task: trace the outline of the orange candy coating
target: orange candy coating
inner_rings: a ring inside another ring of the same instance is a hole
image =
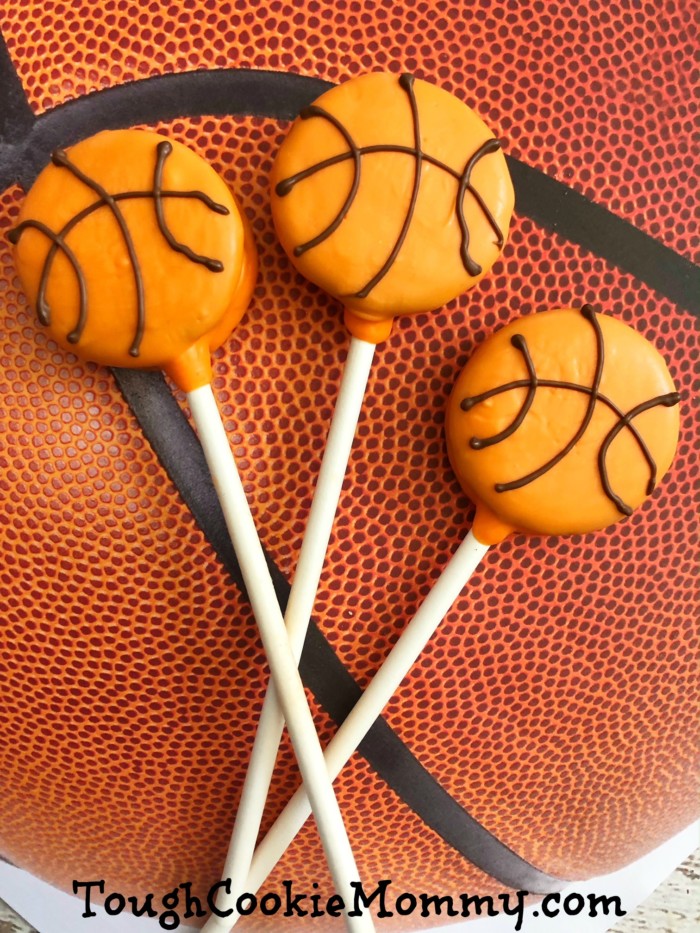
[[[15,233],[17,269],[29,299],[45,322],[52,337],[63,347],[88,360],[115,367],[162,368],[187,392],[211,380],[210,355],[228,336],[247,308],[257,273],[257,256],[249,229],[228,187],[209,164],[186,146],[146,130],[103,131],[71,147],[64,155],[59,149],[27,194]],[[162,194],[155,200],[156,185]],[[105,204],[105,193],[114,200]]]
[[[513,531],[546,534],[584,533],[607,527],[641,504],[650,492],[650,479],[660,480],[672,464],[679,433],[679,407],[674,385],[663,358],[645,338],[616,318],[596,314],[587,306],[582,309],[558,309],[520,318],[491,336],[475,353],[460,374],[447,405],[446,429],[449,458],[462,487],[478,506],[473,531],[481,542],[493,545]],[[572,448],[553,467],[520,487],[498,491],[498,484],[512,484],[540,470],[565,450],[583,426],[591,407],[590,421]],[[512,427],[527,404],[532,379],[521,340],[524,339],[537,381],[567,383],[580,389],[537,384],[530,406],[517,427]],[[631,417],[611,438],[609,432],[637,407],[658,398],[663,401]],[[602,344],[602,367],[595,405],[589,390],[595,383],[600,340]],[[516,381],[527,384],[497,392],[493,391]],[[654,472],[642,449],[642,443],[657,466]],[[503,437],[491,444],[485,439]],[[601,329],[597,338],[595,321]]]
[[[446,91],[430,83],[387,73],[372,73],[348,81],[325,93],[294,123],[276,158],[272,174],[272,212],[281,244],[301,273],[344,303],[348,328],[357,336],[375,343],[388,337],[393,317],[434,310],[476,284],[498,258],[507,234],[514,203],[513,189],[505,159],[489,129],[472,110]],[[460,179],[474,156],[485,144],[488,150],[473,163],[469,175],[469,188],[460,189]],[[324,240],[301,252],[302,247],[320,236],[342,216],[337,226]],[[389,261],[389,269],[365,294],[359,294]],[[348,158],[351,148],[346,133],[358,150],[375,147],[384,151],[362,151]],[[421,159],[415,157],[415,124],[419,127]],[[459,216],[460,205],[469,235],[466,244]],[[405,231],[405,236],[392,263],[389,258]],[[340,160],[314,170],[318,163],[336,157]],[[465,265],[462,248],[468,249],[469,259]],[[401,147],[403,151],[385,151],[387,147]],[[330,118],[317,114],[320,107]]]

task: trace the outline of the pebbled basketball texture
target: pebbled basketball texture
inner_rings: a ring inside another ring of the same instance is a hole
[[[474,513],[448,466],[442,417],[450,389],[470,353],[488,334],[517,315],[589,302],[640,330],[664,355],[682,396],[682,437],[672,471],[645,506],[607,532],[572,538],[511,538],[491,551],[385,712],[386,723],[441,787],[498,839],[538,869],[564,879],[582,879],[627,865],[697,818],[693,755],[697,744],[697,307],[678,306],[656,287],[518,211],[504,255],[478,287],[434,315],[399,320],[374,365],[314,614],[320,631],[361,687],[371,678],[467,530]],[[268,678],[249,606],[154,453],[109,370],[79,362],[49,340],[22,296],[5,237],[0,252],[0,855],[67,890],[73,879],[106,878],[109,891],[166,892],[187,879],[199,893],[218,880]],[[3,6],[3,32],[13,64],[36,115],[87,94],[165,73],[218,68],[272,69],[337,81],[376,68],[411,72],[440,84],[471,104],[502,140],[506,153],[571,188],[656,241],[669,267],[698,253],[691,133],[698,127],[688,62],[696,45],[692,3],[551,5],[543,3],[302,3],[35,3]],[[348,342],[339,307],[294,272],[275,239],[268,204],[268,173],[288,122],[235,114],[152,123],[208,158],[235,192],[253,226],[262,270],[250,311],[215,360],[215,389],[264,546],[285,578],[292,579]],[[504,888],[444,841],[358,753],[336,783],[363,879],[391,879],[395,891],[496,894]],[[332,890],[315,828],[310,820],[267,884],[274,891],[289,877],[299,890]],[[268,826],[298,783],[293,754],[284,744],[265,817]],[[0,196],[0,227],[5,234],[17,218],[23,192],[14,184]],[[312,696],[312,706],[324,743],[336,725]],[[255,915],[242,922],[251,929],[295,922]],[[427,923],[415,915],[383,921],[389,929]]]

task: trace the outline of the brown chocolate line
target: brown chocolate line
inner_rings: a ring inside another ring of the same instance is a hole
[[[394,153],[410,155],[415,157],[415,151],[413,147],[396,144],[376,144],[371,146],[357,147],[349,152],[344,152],[327,158],[313,165],[278,183],[275,188],[275,192],[279,197],[283,197],[290,193],[295,185],[325,169],[344,162],[355,157],[356,152],[361,156],[388,153]],[[501,246],[505,243],[505,238],[495,219],[480,195],[470,182],[465,186],[465,191],[469,191],[475,198],[487,217],[497,237],[497,245]],[[421,150],[422,160],[444,171],[460,183],[465,175],[435,157]],[[492,152],[499,150],[501,146],[500,141],[496,139],[486,141],[490,144]]]
[[[56,233],[40,221],[28,219],[9,232],[8,238],[12,244],[16,244],[19,240],[23,231],[28,228],[37,229],[52,241],[51,249],[55,252],[61,250],[73,268],[79,287],[79,317],[75,329],[67,335],[67,340],[71,343],[76,343],[79,339],[85,324],[87,303],[87,288],[84,275],[79,262],[73,251],[65,242],[61,234]],[[40,288],[37,298],[37,315],[41,323],[47,326],[50,322],[50,309],[46,303]]]
[[[606,494],[616,505],[620,512],[628,516],[632,514],[632,510],[612,489],[609,479],[606,462],[607,452],[612,442],[624,427],[630,428],[632,419],[643,412],[659,406],[672,407],[680,402],[680,394],[676,392],[654,398],[636,406],[625,415],[612,427],[601,446],[598,457],[599,470]],[[655,487],[655,470],[647,487],[647,495],[651,494]]]
[[[496,235],[496,242],[499,248],[503,248],[505,241],[505,237],[496,220],[480,194],[469,182],[466,188],[473,196],[479,205],[490,224]],[[500,141],[494,140],[495,144],[490,151],[496,151],[501,148]]]
[[[500,432],[488,438],[471,437],[470,445],[473,449],[477,450],[492,446],[506,439],[517,431],[527,415],[535,398],[538,383],[534,365],[528,351],[525,339],[522,335],[516,334],[511,340],[511,344],[522,353],[528,371],[529,379],[528,392],[525,400],[517,416],[511,424]],[[464,400],[461,405],[462,410],[469,410],[475,402],[472,400]],[[470,401],[472,404],[464,404]]]
[[[529,379],[517,380],[462,401],[460,408],[464,411],[468,411],[477,403],[518,388],[528,388],[532,385]],[[591,393],[589,387],[562,381],[542,379],[538,379],[537,386],[543,388],[553,388],[570,390],[585,394]],[[626,425],[636,441],[650,469],[651,474],[655,477],[657,466],[645,442],[633,424]],[[600,392],[597,397],[598,401],[604,404],[620,418],[624,418],[625,414],[613,401]],[[654,481],[650,480],[652,491],[654,487]]]
[[[303,119],[313,116],[318,116],[329,120],[341,132],[349,146],[349,151],[323,160],[279,182],[274,189],[279,198],[288,195],[295,185],[328,167],[352,159],[355,163],[355,173],[352,189],[339,213],[331,224],[316,237],[294,248],[294,255],[299,256],[328,238],[340,225],[350,209],[357,193],[362,155],[394,152],[412,155],[418,164],[409,208],[397,242],[389,257],[378,273],[357,292],[348,297],[365,298],[386,274],[394,263],[407,234],[415,209],[420,184],[421,162],[426,161],[447,172],[458,181],[458,192],[456,200],[456,210],[462,236],[460,255],[466,270],[472,277],[481,273],[482,269],[469,255],[469,232],[464,213],[463,201],[467,190],[473,195],[495,233],[500,248],[505,241],[505,237],[483,199],[472,185],[470,179],[473,168],[484,155],[497,151],[501,143],[496,139],[487,140],[470,158],[462,174],[421,150],[420,143],[419,115],[413,87],[415,79],[410,75],[402,75],[398,82],[409,96],[414,127],[414,148],[391,144],[357,147],[344,126],[337,119],[316,105],[303,109],[300,115]]]
[[[50,308],[46,302],[45,295],[52,266],[57,250],[62,248],[63,238],[84,219],[97,210],[108,205],[101,198],[82,210],[69,220],[57,234],[44,225],[44,231],[49,235],[53,242],[45,261],[40,280],[37,301],[37,312],[40,322],[45,325],[50,324]],[[175,191],[165,190],[160,192],[160,198],[179,198],[199,200],[214,212],[227,216],[230,212],[226,206],[215,201],[202,191]],[[82,286],[81,299],[84,293],[84,302],[81,307],[78,325],[66,338],[72,343],[78,343],[87,319],[87,292],[83,273],[77,259],[71,251],[75,261],[75,270]],[[153,191],[121,192],[112,196],[115,201],[129,200],[156,197]],[[8,234],[10,241],[16,244],[24,229],[29,226],[37,226],[39,222],[27,220],[21,223]]]
[[[414,89],[414,79],[412,75],[404,74],[399,80],[399,84],[408,94],[411,110],[414,130],[415,166],[414,181],[409,206],[400,233],[390,254],[382,267],[353,297],[365,298],[384,277],[395,262],[408,233],[414,214],[421,182],[423,155],[421,148],[421,141],[419,115]]]
[[[599,472],[605,494],[616,506],[621,513],[627,515],[632,511],[612,489],[608,477],[605,459],[610,443],[625,426],[634,437],[649,467],[650,477],[647,487],[647,495],[655,488],[657,466],[648,447],[631,420],[639,412],[658,405],[671,406],[681,400],[677,392],[650,400],[626,414],[614,403],[599,392],[599,388],[604,362],[603,336],[592,306],[584,305],[580,312],[592,325],[596,334],[597,360],[592,387],[554,380],[538,379],[523,335],[514,335],[511,342],[524,354],[530,378],[526,380],[517,380],[475,396],[464,398],[460,404],[461,410],[468,411],[476,404],[515,388],[528,388],[527,404],[534,390],[540,387],[557,388],[581,392],[590,396],[584,419],[576,434],[563,450],[539,469],[518,480],[503,484],[496,484],[494,488],[498,493],[520,488],[542,476],[568,454],[585,432],[590,422],[595,406],[598,401],[608,406],[618,417],[618,421],[602,445],[598,460]],[[523,408],[514,422],[496,437],[502,440],[514,433],[524,419]],[[470,444],[475,450],[498,442],[490,438],[491,444],[484,444],[483,439],[471,438]],[[519,336],[521,340],[518,345],[514,342]],[[481,446],[474,445],[476,440]]]
[[[503,245],[504,237],[493,216],[470,183],[471,173],[474,167],[483,156],[496,151],[501,147],[498,139],[489,139],[471,156],[461,176],[456,201],[456,210],[460,229],[462,233],[461,256],[463,264],[471,276],[478,276],[482,271],[482,267],[472,259],[469,253],[470,232],[465,218],[463,202],[465,193],[468,190],[474,195],[492,227],[497,235],[499,247]]]
[[[604,343],[602,333],[594,311],[591,305],[587,304],[580,309],[581,315],[590,322],[594,329],[596,344],[596,365],[587,408],[581,424],[574,435],[562,450],[538,469],[517,480],[506,483],[496,485],[496,492],[504,492],[521,488],[539,478],[549,471],[568,455],[584,434],[592,418],[596,403],[604,364]],[[524,337],[522,351],[531,361]]]
[[[105,188],[81,171],[69,158],[67,153],[61,149],[57,149],[52,155],[52,160],[55,165],[68,169],[71,174],[97,194],[111,211],[121,231],[127,250],[132,267],[137,295],[137,324],[135,336],[129,352],[131,356],[135,357],[139,356],[139,349],[145,327],[145,304],[142,274],[132,237],[122,213],[113,197]]]
[[[205,266],[210,272],[222,272],[224,267],[221,261],[195,253],[190,247],[176,240],[166,223],[162,198],[162,178],[165,161],[172,151],[172,145],[169,141],[165,140],[158,144],[156,166],[154,174],[153,192],[154,204],[157,221],[160,231],[173,250],[184,255],[193,262]]]
[[[354,159],[354,175],[351,189],[344,203],[335,218],[320,234],[303,244],[296,246],[293,254],[298,257],[323,242],[337,230],[349,211],[356,196],[360,181],[361,171],[361,159],[358,148],[347,130],[334,116],[316,105],[312,105],[301,111],[300,115],[303,120],[315,116],[325,119],[333,125],[343,136],[350,150],[347,156]],[[288,193],[297,182],[297,175],[278,184],[276,191]]]
[[[275,188],[275,193],[281,197],[286,196],[296,184],[316,174],[324,169],[349,160],[354,157],[355,150],[361,156],[384,153],[397,153],[415,156],[415,151],[413,147],[396,144],[375,144],[370,146],[358,147],[353,151],[345,152],[327,158],[278,183]],[[422,159],[443,170],[459,182],[462,176],[459,172],[426,152],[422,152]]]

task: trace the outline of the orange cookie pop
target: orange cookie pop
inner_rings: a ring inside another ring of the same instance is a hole
[[[17,266],[26,291],[43,324],[60,344],[85,359],[108,365],[163,369],[185,390],[239,562],[306,786],[314,802],[314,811],[336,886],[350,905],[357,870],[335,796],[324,766],[322,753],[259,539],[211,388],[210,351],[226,339],[247,308],[257,274],[257,257],[243,218],[228,188],[208,164],[184,146],[152,133],[133,130],[103,132],[65,151],[58,149],[26,197],[19,224],[9,236],[16,245]],[[374,929],[369,915],[348,919],[348,928],[363,932]]]
[[[493,545],[513,531],[547,534],[587,533],[614,523],[642,503],[668,469],[675,453],[679,428],[678,397],[664,360],[645,338],[617,319],[597,314],[589,304],[580,310],[564,309],[523,317],[492,336],[475,354],[458,379],[448,405],[446,426],[449,458],[461,485],[478,506],[473,530],[480,541]]]
[[[271,173],[273,219],[283,247],[301,273],[344,303],[346,324],[353,335],[374,343],[387,338],[394,317],[436,309],[471,287],[490,269],[504,247],[514,203],[513,187],[499,142],[475,112],[445,90],[409,75],[374,73],[351,80],[329,91],[301,113],[280,150]]]
[[[225,183],[207,163],[185,146],[152,133],[136,130],[103,131],[66,151],[57,150],[28,193],[16,228],[9,235],[16,246],[16,264],[26,292],[41,321],[59,344],[85,359],[117,367],[163,368],[185,391],[210,381],[210,353],[228,337],[247,309],[257,273],[257,256],[247,225]]]
[[[301,654],[376,344],[389,337],[394,317],[431,311],[475,285],[497,259],[504,246],[514,202],[513,188],[499,141],[475,113],[445,90],[407,75],[376,73],[352,79],[325,93],[301,113],[278,152],[272,172],[272,213],[281,244],[298,270],[343,303],[345,321],[352,339],[284,621],[297,656]],[[232,906],[249,868],[284,723],[273,693],[266,698],[223,875],[232,879],[232,894],[221,903]],[[204,931],[224,928],[210,921]]]
[[[478,501],[474,529],[466,536],[363,694],[324,751],[328,771],[335,778],[376,721],[490,546],[517,529],[537,534],[576,533],[598,529],[626,516],[646,498],[671,464],[679,435],[678,396],[664,361],[651,344],[625,324],[585,306],[580,310],[551,310],[515,321],[486,341],[467,364],[458,379],[448,405],[447,432],[449,454],[463,488]],[[310,805],[300,787],[256,849],[245,891],[257,892],[307,818]],[[481,866],[496,877],[509,873],[514,854],[504,845],[497,846],[493,863]]]

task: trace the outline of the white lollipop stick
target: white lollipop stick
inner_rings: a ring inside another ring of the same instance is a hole
[[[285,615],[285,622],[290,643],[297,665],[301,655],[321,574],[373,357],[376,345],[352,337],[296,571]],[[238,808],[222,877],[231,880],[230,893],[221,888],[215,905],[222,912],[232,910],[238,897],[249,890],[246,884],[285,722],[275,683],[269,683]],[[229,929],[233,921],[212,915],[203,927],[203,933]]]
[[[360,879],[308,705],[267,565],[224,427],[210,385],[205,385],[186,394],[204,452],[221,504],[226,522],[241,568],[301,773],[308,793],[336,891],[342,897],[347,909],[352,910],[355,892],[350,883]],[[345,916],[348,929],[354,933],[366,933],[374,930],[369,912],[357,917]]]
[[[336,778],[389,701],[462,590],[490,546],[480,543],[470,531],[446,566],[431,590],[355,706],[342,724],[324,752],[327,770],[332,780]],[[245,890],[254,893],[259,889],[302,827],[311,812],[308,797],[301,786],[291,799],[255,851]]]

